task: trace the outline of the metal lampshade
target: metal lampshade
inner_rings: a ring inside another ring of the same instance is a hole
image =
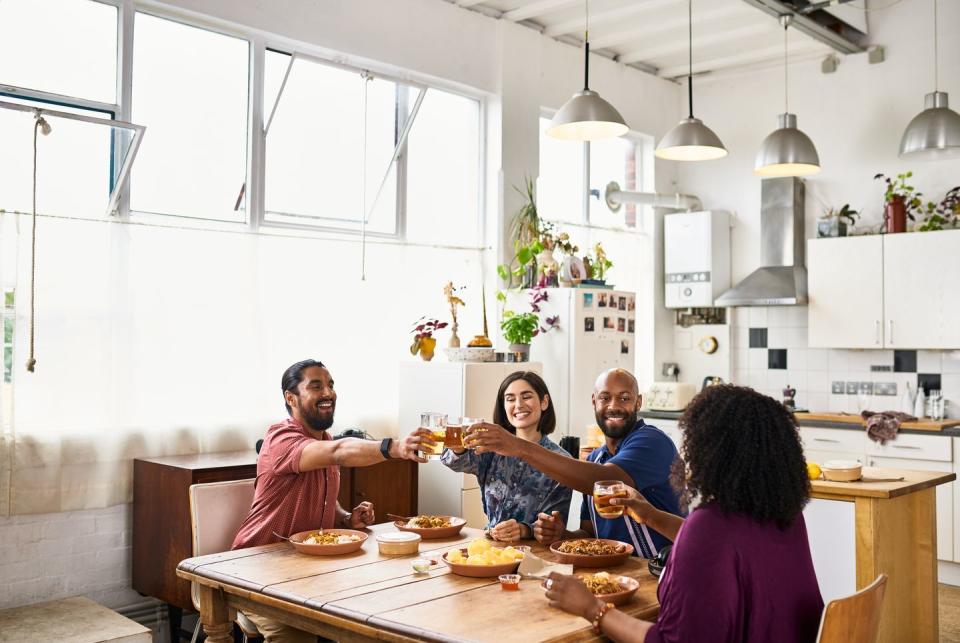
[[[593,141],[621,136],[627,132],[628,128],[623,118],[615,108],[594,91],[586,89],[579,92],[566,102],[554,116],[546,132],[548,136],[559,139],[568,140]]]
[[[785,113],[778,116],[778,129],[766,137],[761,146],[756,158],[754,174],[765,177],[790,176],[802,176],[814,174],[820,171],[820,161],[815,147],[810,138],[796,127],[797,121],[795,114]]]
[[[921,160],[932,160],[960,158],[960,114],[950,109],[948,103],[948,93],[936,91],[925,95],[925,109],[910,121],[902,137],[899,152],[900,157]]]
[[[692,117],[683,120],[675,126],[662,138],[655,151],[656,157],[668,160],[685,161],[697,161],[719,159],[729,154],[718,136],[699,119]]]

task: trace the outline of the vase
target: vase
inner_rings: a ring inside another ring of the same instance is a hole
[[[515,358],[514,361],[521,362],[529,361],[529,354],[530,344],[517,344],[511,343],[509,346],[510,352],[514,354]]]
[[[422,360],[429,361],[434,357],[434,352],[437,341],[434,337],[425,337],[420,340],[419,354]]]
[[[885,222],[885,228],[887,233],[899,233],[906,232],[906,224],[907,220],[906,213],[906,207],[903,196],[898,195],[894,195],[891,200],[886,203],[884,216]]]
[[[461,341],[457,333],[458,329],[458,323],[454,322],[451,327],[452,333],[448,343],[448,347],[453,348],[459,348],[461,345]]]
[[[558,278],[559,266],[551,249],[543,249],[536,257],[536,261],[538,269],[538,284],[542,287],[556,287],[558,284]]]

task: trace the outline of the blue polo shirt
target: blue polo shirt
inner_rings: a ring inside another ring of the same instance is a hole
[[[669,483],[669,477],[671,466],[678,453],[673,441],[660,429],[646,423],[641,419],[630,433],[621,440],[617,447],[616,454],[611,456],[605,444],[589,454],[588,460],[599,464],[610,463],[616,464],[632,477],[635,487],[656,508],[678,515],[683,515],[680,510],[678,496]],[[585,496],[581,511],[581,520],[591,520],[597,537],[616,540],[632,544],[634,548],[634,555],[651,558],[665,545],[672,542],[652,529],[638,523],[625,513],[621,518],[608,519],[597,516],[592,497]]]

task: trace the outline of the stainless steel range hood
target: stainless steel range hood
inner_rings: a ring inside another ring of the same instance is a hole
[[[717,306],[758,306],[807,304],[807,276],[805,268],[805,246],[804,213],[805,201],[803,180],[795,177],[763,179],[761,187],[761,266],[734,287],[721,295],[715,302]]]

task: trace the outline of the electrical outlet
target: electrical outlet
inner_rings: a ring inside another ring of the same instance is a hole
[[[847,381],[845,390],[846,394],[850,395],[854,395],[858,394],[860,382]]]
[[[845,387],[844,382],[840,381],[833,381],[831,389],[832,394],[845,394]]]
[[[896,382],[876,382],[873,387],[874,395],[883,396],[897,396],[897,386]]]
[[[873,372],[892,372],[893,368],[891,365],[871,365],[870,369],[872,373]]]
[[[872,395],[874,388],[874,382],[860,382],[859,389],[859,393],[863,394]]]

